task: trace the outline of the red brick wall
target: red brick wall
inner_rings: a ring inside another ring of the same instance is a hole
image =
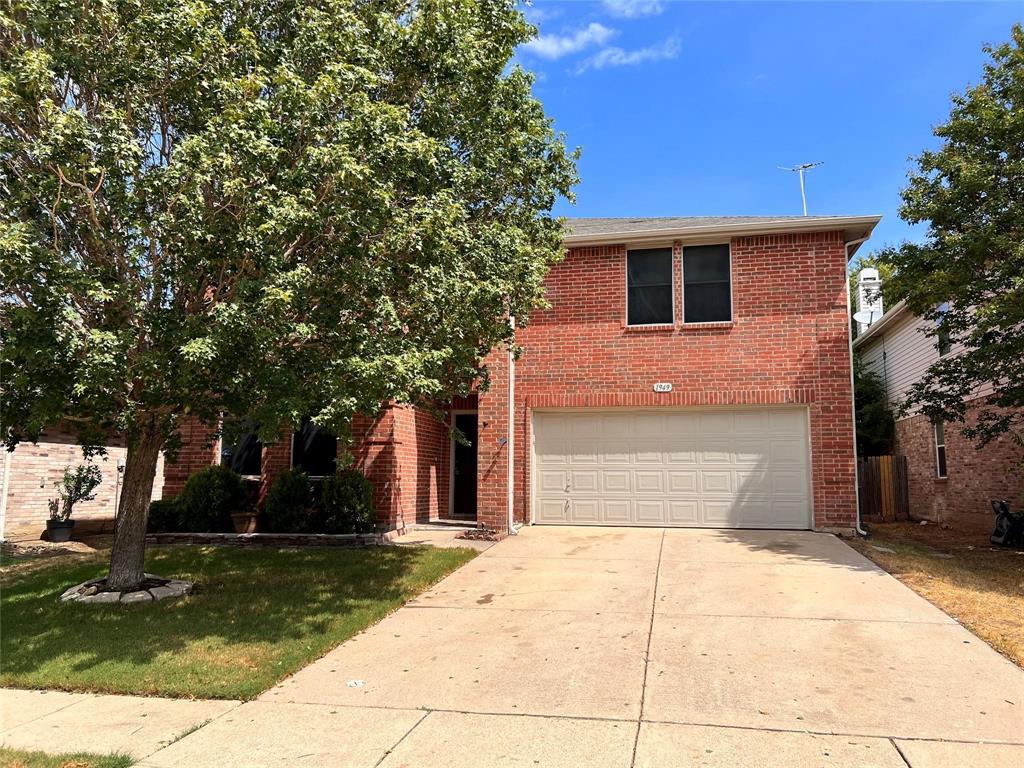
[[[164,480],[161,498],[172,498],[180,492],[191,475],[205,467],[219,462],[220,443],[214,437],[215,429],[194,418],[185,418],[180,428],[181,446],[174,462],[167,461],[164,470]]]
[[[732,240],[733,322],[708,326],[682,326],[680,246],[675,249],[675,326],[650,330],[625,326],[625,245],[573,249],[549,274],[546,285],[550,309],[536,312],[517,337],[525,352],[516,364],[515,518],[529,520],[529,426],[533,407],[635,407],[807,403],[810,413],[813,497],[816,527],[850,529],[855,521],[855,487],[846,294],[845,250],[841,232],[750,237]],[[497,441],[507,433],[507,394],[506,355],[495,351],[489,359],[493,386],[478,399],[481,423],[478,506],[481,522],[504,528],[506,454]],[[673,382],[673,393],[654,394],[653,382]]]
[[[908,456],[908,487],[910,511],[913,518],[973,527],[991,527],[993,520],[989,499],[1008,499],[1014,511],[1024,506],[1024,451],[1008,436],[1001,437],[980,450],[961,433],[961,428],[953,424],[945,424],[947,479],[937,479],[933,425],[925,415],[919,415],[898,421],[896,425],[897,452]],[[974,422],[975,412],[969,411],[968,423]]]
[[[352,432],[353,465],[373,483],[378,526],[390,529],[445,516],[447,512],[448,484],[448,433],[446,412],[442,409],[439,418],[426,410],[396,405],[386,407],[374,418],[360,416],[354,420]],[[164,488],[167,497],[179,492],[191,474],[219,460],[219,441],[208,444],[210,429],[190,421],[182,429],[183,446],[176,464],[167,464]],[[291,438],[264,446],[262,457],[262,468],[257,502],[262,505],[270,488],[281,473],[291,466]],[[339,442],[339,451],[345,449]]]
[[[47,500],[56,498],[55,483],[61,480],[65,468],[85,463],[73,431],[57,426],[46,429],[37,443],[21,443],[12,454],[0,447],[0,478],[6,477],[6,489],[3,537],[12,540],[38,539],[45,529],[48,512]],[[102,480],[93,501],[79,503],[74,507],[73,520],[89,523],[88,528],[93,531],[112,528],[121,488],[121,477],[117,470],[118,463],[126,458],[126,450],[122,441],[112,441],[107,447],[107,455],[94,460],[102,472]],[[161,457],[154,484],[154,498],[159,498],[163,481],[163,461]]]

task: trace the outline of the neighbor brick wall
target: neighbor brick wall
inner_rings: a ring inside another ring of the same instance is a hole
[[[999,437],[980,450],[963,435],[958,425],[945,424],[945,432],[948,478],[937,478],[933,427],[927,416],[918,415],[896,422],[896,452],[908,457],[908,491],[911,516],[916,519],[974,527],[991,527],[993,519],[990,504],[990,499],[1008,499],[1015,511],[1024,505],[1024,450],[1008,436]],[[976,409],[970,409],[966,423],[973,424],[976,418]]]
[[[61,426],[46,428],[37,443],[20,443],[12,454],[0,448],[0,479],[6,475],[6,504],[4,530],[0,532],[3,538],[14,540],[38,539],[45,529],[48,512],[47,500],[56,498],[55,483],[61,480],[65,469],[85,462],[73,431]],[[121,488],[117,465],[127,457],[123,442],[112,442],[107,447],[107,456],[95,459],[103,475],[94,500],[76,504],[72,519],[89,524],[78,527],[99,530],[111,529]],[[160,498],[163,481],[163,460],[161,456],[154,483],[153,498]]]
[[[536,312],[516,336],[524,351],[515,368],[515,519],[529,520],[529,427],[533,408],[686,406],[806,404],[809,409],[815,527],[850,530],[856,518],[847,310],[845,249],[841,232],[748,237],[732,239],[733,322],[706,326],[683,326],[680,285],[681,247],[675,246],[676,323],[668,328],[630,328],[625,325],[625,245],[570,249],[566,258],[552,269],[547,278],[548,309]],[[488,359],[493,384],[479,399],[480,427],[478,518],[496,528],[504,528],[506,455],[498,440],[507,434],[507,355],[496,350]],[[675,389],[669,394],[652,393],[653,382],[671,382]]]

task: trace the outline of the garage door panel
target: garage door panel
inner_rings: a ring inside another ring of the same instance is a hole
[[[542,470],[538,476],[538,488],[541,493],[554,492],[565,492],[569,486],[568,479],[568,472],[564,471],[550,470]]]
[[[692,494],[698,492],[698,472],[695,470],[670,470],[668,473],[668,492],[674,496],[681,494]]]
[[[743,409],[598,412],[559,414],[536,413],[534,422],[536,522],[583,524],[793,528],[807,528],[810,520],[809,468],[806,409],[747,408]]]
[[[647,494],[652,493],[663,494],[665,491],[665,477],[662,471],[638,470],[634,471],[635,487],[636,494]]]
[[[637,516],[635,520],[639,523],[656,524],[664,524],[667,519],[667,511],[666,509],[667,501],[663,500],[656,500],[638,499],[636,503]]]
[[[784,465],[795,465],[804,466],[806,459],[805,455],[806,451],[805,446],[800,440],[792,439],[772,439],[770,445],[769,464],[773,466]]]
[[[603,486],[603,492],[611,494],[628,493],[632,493],[632,485],[631,480],[632,474],[630,470],[622,469],[605,469],[601,474]]]
[[[674,499],[669,501],[668,509],[669,513],[668,523],[674,525],[698,525],[700,522],[700,503],[697,499],[687,500],[678,500]]]
[[[595,523],[600,522],[600,502],[596,499],[576,499],[570,502],[570,515],[573,520],[582,523],[590,522]]]
[[[632,463],[632,451],[629,442],[615,440],[607,442],[601,454],[601,461],[605,464],[615,464],[628,465]]]
[[[569,492],[574,494],[579,493],[596,493],[600,491],[600,475],[599,471],[595,469],[589,470],[574,470],[569,473],[570,479]]]
[[[605,499],[603,505],[603,516],[604,522],[611,524],[629,524],[633,522],[631,513],[632,507],[632,501],[623,499]]]
[[[717,465],[726,466],[731,466],[733,462],[731,446],[726,441],[703,441],[699,454],[699,463],[703,466],[713,466]]]
[[[568,506],[565,500],[561,500],[539,499],[537,505],[537,522],[544,523],[566,523],[570,522],[568,511]]]
[[[732,494],[734,489],[733,474],[731,471],[715,471],[703,470],[700,472],[701,486],[701,492],[707,494]]]

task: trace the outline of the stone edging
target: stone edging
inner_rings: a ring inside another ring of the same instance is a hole
[[[282,547],[348,547],[352,548],[379,545],[395,538],[400,534],[396,531],[390,531],[382,534],[373,533],[365,534],[308,534],[248,533],[244,534],[226,533],[169,533],[147,534],[146,545],[178,545],[246,547],[259,546]]]

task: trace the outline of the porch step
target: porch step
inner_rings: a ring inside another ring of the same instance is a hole
[[[421,531],[442,530],[451,531],[474,530],[478,527],[475,521],[450,519],[442,519],[423,523],[417,523],[405,526],[407,531]]]

